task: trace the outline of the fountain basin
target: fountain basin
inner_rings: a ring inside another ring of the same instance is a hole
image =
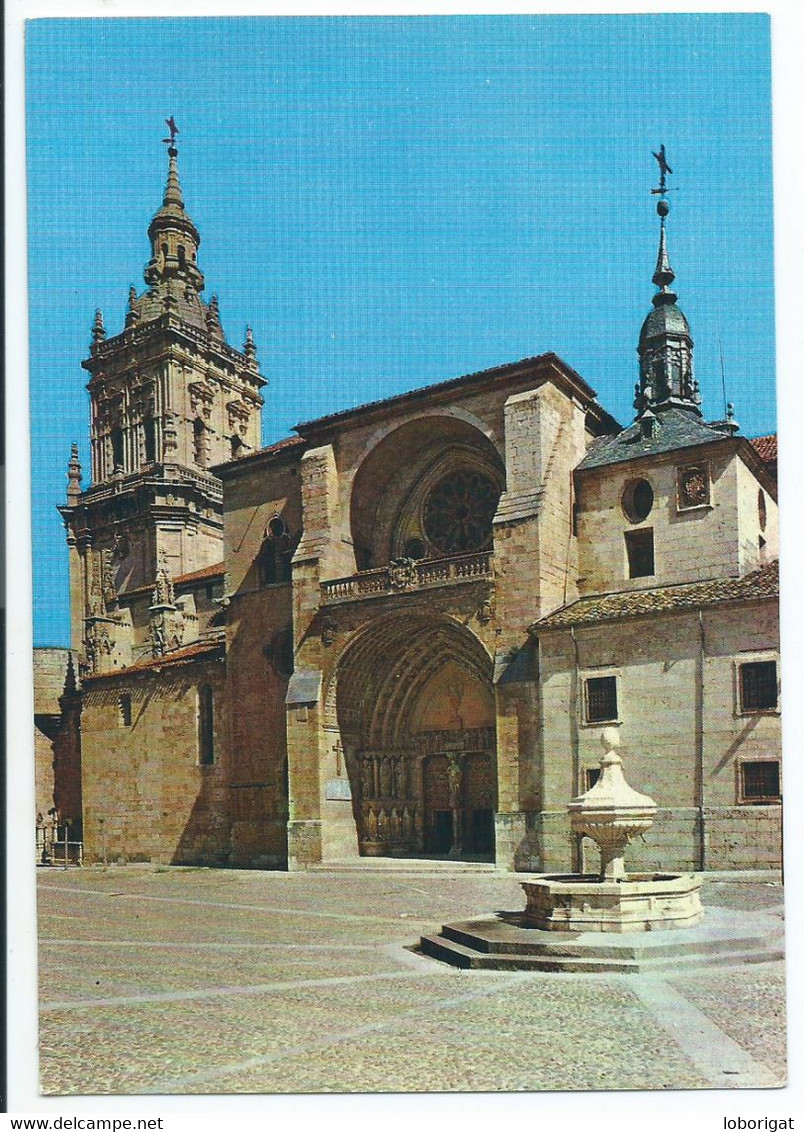
[[[584,874],[546,875],[521,884],[528,900],[522,921],[525,926],[556,932],[645,932],[692,927],[701,920],[703,913],[700,897],[701,878],[690,874],[647,874],[630,874],[622,879],[610,880]]]

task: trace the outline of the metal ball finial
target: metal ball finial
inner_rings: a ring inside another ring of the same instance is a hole
[[[662,218],[666,217],[669,214],[670,208],[669,202],[664,199],[660,199],[657,203],[656,209],[658,215]]]

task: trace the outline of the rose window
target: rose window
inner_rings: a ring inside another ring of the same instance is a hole
[[[423,517],[424,533],[434,548],[442,554],[464,553],[490,548],[492,539],[492,522],[499,499],[499,490],[487,476],[471,470],[461,470],[442,479],[430,492],[425,503]]]

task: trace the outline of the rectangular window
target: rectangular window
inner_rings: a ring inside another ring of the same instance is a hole
[[[119,696],[119,716],[120,726],[127,727],[131,727],[132,723],[132,700],[130,694],[125,693]]]
[[[590,768],[585,768],[584,775],[584,790],[588,791],[596,784],[600,777],[601,773],[600,767],[592,767]]]
[[[776,662],[771,660],[740,664],[739,669],[740,707],[742,712],[768,711],[778,709],[778,694]]]
[[[199,689],[198,700],[198,742],[199,764],[203,766],[214,765],[214,705],[212,689],[208,684]]]
[[[595,723],[616,721],[618,717],[617,688],[617,676],[603,676],[586,679],[586,723]]]
[[[776,802],[781,800],[780,785],[780,765],[778,761],[772,760],[746,762],[740,763],[740,801],[757,804]]]
[[[654,542],[652,529],[642,529],[625,532],[625,540],[628,564],[629,578],[649,577],[654,575]]]

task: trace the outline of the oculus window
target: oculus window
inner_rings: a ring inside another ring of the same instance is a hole
[[[622,507],[627,517],[631,522],[635,523],[644,521],[652,511],[654,500],[653,488],[647,479],[637,479],[627,484],[622,497]]]
[[[467,468],[454,472],[440,480],[432,489],[425,500],[423,515],[424,535],[440,554],[449,555],[490,549],[492,542],[492,522],[498,503],[500,492],[490,478],[480,472]]]

